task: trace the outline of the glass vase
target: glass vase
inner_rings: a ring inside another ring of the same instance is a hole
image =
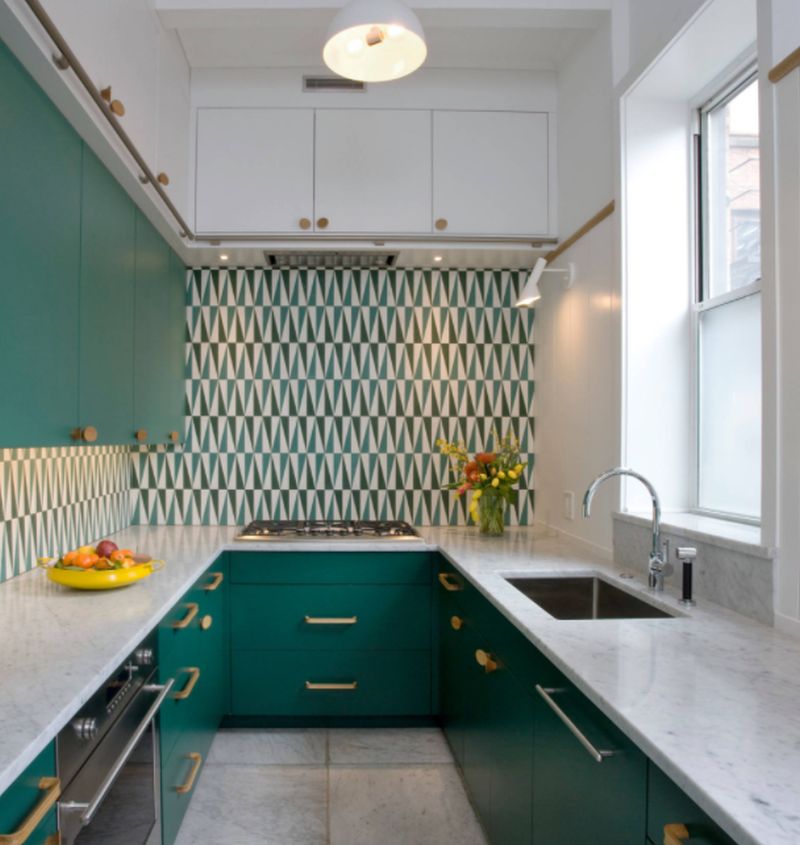
[[[506,501],[504,497],[492,490],[485,490],[478,503],[479,528],[481,533],[491,536],[499,536],[503,534],[504,528],[504,516]]]

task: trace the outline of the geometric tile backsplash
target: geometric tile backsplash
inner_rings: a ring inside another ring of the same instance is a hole
[[[0,582],[35,566],[37,558],[65,551],[82,543],[114,532],[130,525],[130,448],[122,446],[105,447],[72,446],[68,447],[28,449],[0,449]]]
[[[464,439],[471,450],[491,447],[491,430],[513,431],[529,464],[517,507],[509,513],[509,523],[530,524],[533,520],[532,466],[534,369],[533,310],[512,307],[524,276],[516,271],[213,269],[203,268],[188,273],[187,416],[184,446],[143,448],[132,454],[131,502],[133,524],[241,524],[253,518],[397,518],[420,524],[464,524],[467,505],[440,487],[448,478],[448,464],[435,449],[436,438]]]

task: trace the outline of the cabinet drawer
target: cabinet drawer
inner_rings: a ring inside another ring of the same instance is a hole
[[[9,835],[18,831],[36,814],[49,806],[41,820],[27,839],[25,845],[44,845],[50,836],[54,836],[57,831],[57,822],[55,804],[56,796],[53,781],[42,780],[55,778],[56,770],[54,745],[50,744],[28,767],[25,771],[0,798],[0,836]]]
[[[176,838],[182,821],[197,785],[210,745],[210,740],[195,731],[187,731],[182,734],[167,758],[162,757],[161,781],[162,813],[162,831],[163,845],[172,845]]]
[[[429,552],[387,552],[244,552],[231,554],[231,582],[238,584],[431,584],[432,568],[436,555]]]
[[[233,650],[289,650],[293,649],[312,650],[360,649],[365,650],[426,649],[430,647],[431,625],[431,592],[429,586],[413,585],[320,585],[297,585],[251,586],[233,585],[231,592],[231,641]]]
[[[358,651],[234,651],[232,657],[232,708],[235,715],[294,716],[383,716],[428,715],[431,711],[431,660],[429,650],[376,652]],[[341,689],[321,689],[313,685],[337,684]]]

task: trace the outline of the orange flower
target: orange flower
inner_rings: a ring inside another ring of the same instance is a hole
[[[494,462],[497,457],[496,453],[478,453],[475,459],[477,462],[486,466]]]
[[[464,472],[466,478],[468,482],[476,482],[479,480],[480,470],[479,464],[475,461],[471,461],[465,465]]]

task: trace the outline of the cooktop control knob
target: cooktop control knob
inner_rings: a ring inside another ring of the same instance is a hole
[[[94,717],[84,717],[73,720],[72,726],[79,740],[86,741],[91,741],[96,738],[98,730],[97,719]]]
[[[134,654],[134,658],[138,666],[152,666],[154,663],[154,653],[152,649],[148,648],[138,648]]]

